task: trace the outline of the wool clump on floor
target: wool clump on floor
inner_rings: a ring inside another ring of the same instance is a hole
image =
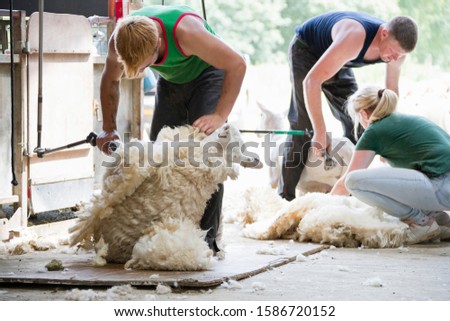
[[[251,204],[264,203],[264,199],[259,198],[260,192],[255,193],[250,189],[247,197],[251,199],[250,206],[243,215],[255,217],[251,224],[244,225],[242,232],[245,237],[264,240],[286,238],[294,239],[303,242],[309,241],[320,243],[330,244],[341,247],[356,247],[363,246],[373,248],[381,248],[398,247],[404,244],[407,225],[395,218],[386,215],[381,211],[365,204],[352,197],[336,196],[320,193],[309,193],[281,206],[274,214],[272,218],[267,218],[266,214],[260,216],[258,212],[259,207],[251,208]],[[259,221],[257,217],[263,217]]]
[[[133,287],[130,285],[120,285],[109,288],[106,292],[95,291],[92,289],[80,289],[76,288],[66,293],[65,300],[72,301],[116,301],[121,300],[121,301],[134,299],[133,294]]]
[[[212,252],[204,241],[206,233],[197,227],[190,220],[170,220],[164,225],[163,223],[155,224],[153,236],[145,235],[138,240],[133,249],[132,258],[125,264],[125,268],[140,269],[145,269],[148,265],[158,270],[200,270],[206,267],[211,267],[215,261],[212,257]]]
[[[28,229],[24,229],[20,231],[20,236],[12,238],[6,242],[0,242],[0,255],[21,255],[32,252],[37,251],[45,251],[54,250],[59,248],[64,245],[68,245],[69,242],[67,238],[59,238],[43,236],[38,235]]]

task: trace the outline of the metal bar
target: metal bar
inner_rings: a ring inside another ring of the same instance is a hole
[[[1,9],[0,10],[0,16],[11,16],[10,11],[11,10]],[[12,10],[12,16],[16,18],[21,16],[21,10]]]
[[[14,138],[15,132],[15,119],[14,114],[15,110],[14,106],[15,96],[15,89],[14,91],[15,86],[14,81],[15,83],[14,70],[15,66],[14,65],[14,43],[15,37],[14,30],[13,7],[13,0],[10,0],[10,44],[11,74],[10,79],[11,77],[11,139],[10,137],[11,145],[11,169],[12,179],[11,184],[16,187],[18,184],[15,173],[15,163],[14,146],[15,142]]]
[[[114,21],[112,18],[104,16],[100,16],[94,15],[90,17],[88,17],[88,20],[91,25],[100,24],[106,24]]]
[[[39,158],[43,158],[45,154],[51,153],[62,150],[67,149],[83,144],[87,143],[91,145],[92,146],[96,146],[96,141],[97,135],[95,132],[91,132],[85,139],[66,145],[54,148],[46,148],[38,147],[40,148],[35,148],[34,152],[36,153]],[[113,151],[117,150],[119,146],[120,142],[109,142],[109,147]]]
[[[243,133],[255,133],[270,134],[289,135],[300,136],[307,135],[309,134],[304,132],[306,131],[300,130],[245,130],[241,129],[240,132]]]
[[[85,138],[84,140],[76,141],[78,142],[71,143],[67,145],[54,148],[49,149],[45,148],[44,151],[44,153],[50,153],[66,149],[71,148],[80,145],[87,143],[86,142]]]
[[[37,129],[38,135],[37,140],[37,148],[41,148],[42,130],[42,105],[43,101],[42,92],[42,75],[43,53],[43,14],[44,0],[39,0],[39,48],[38,71],[38,118]]]
[[[95,132],[91,132],[85,139],[66,145],[54,148],[45,148],[39,147],[34,150],[37,154],[39,158],[43,158],[44,155],[50,153],[70,148],[83,144],[88,143],[93,146],[96,146],[96,141],[97,135]]]

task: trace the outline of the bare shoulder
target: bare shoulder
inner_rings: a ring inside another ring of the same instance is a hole
[[[196,15],[187,14],[180,21],[177,27],[177,31],[175,32],[182,34],[186,34],[200,32],[207,32],[202,18]]]
[[[181,20],[178,25],[176,29],[176,38],[179,44],[183,51],[187,55],[195,55],[200,56],[206,51],[211,50],[211,47],[217,46],[220,40],[212,35],[205,27],[203,19],[198,16],[194,15],[185,15]]]
[[[108,44],[108,50],[111,51],[115,51],[115,46],[114,33],[112,33],[109,39]]]
[[[333,26],[332,31],[332,35],[333,39],[364,39],[366,34],[364,27],[361,23],[353,19],[344,19],[339,21]]]
[[[115,45],[114,34],[112,34],[108,42],[107,62],[108,63],[118,63],[118,54],[117,54]]]
[[[114,33],[110,38],[108,42],[108,50],[106,58],[104,73],[103,74],[115,80],[119,80],[122,75],[123,71],[123,66],[119,61],[119,57],[115,47]]]

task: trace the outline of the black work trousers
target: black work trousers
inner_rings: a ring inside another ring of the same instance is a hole
[[[183,84],[175,84],[165,80],[161,77],[158,79],[155,98],[155,107],[151,127],[150,137],[151,141],[155,141],[160,130],[165,126],[172,127],[191,124],[197,119],[204,115],[211,114],[214,112],[221,93],[224,75],[223,71],[210,66],[198,77],[193,81]],[[219,184],[218,189],[211,197],[208,202],[200,224],[201,229],[208,231],[205,240],[211,249],[215,252],[219,251],[216,241],[216,236],[219,229],[224,189],[223,184]]]
[[[307,44],[295,35],[289,46],[289,54],[290,74],[292,86],[292,95],[288,117],[291,130],[312,130],[312,124],[307,111],[304,98],[303,87],[303,82],[308,73],[316,63],[318,59],[311,51]],[[327,100],[334,117],[341,122],[343,128],[344,136],[348,138],[355,144],[356,138],[354,134],[354,124],[346,109],[346,102],[348,97],[357,91],[357,84],[352,70],[348,68],[342,68],[338,73],[324,83],[321,88]],[[289,135],[287,139],[283,153],[283,159],[282,170],[278,190],[280,196],[290,201],[295,198],[295,191],[308,157],[308,151],[311,145],[311,137],[307,135],[301,136],[295,136]]]

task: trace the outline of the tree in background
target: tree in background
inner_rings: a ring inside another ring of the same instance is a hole
[[[310,18],[326,12],[339,10],[360,11],[370,14],[385,20],[400,13],[400,9],[396,3],[396,1],[390,0],[367,1],[353,0],[343,0],[339,1],[329,0],[285,0],[286,4],[285,8],[282,13],[283,17],[289,20],[288,24],[284,27],[281,30],[283,36],[284,42],[278,49],[287,51],[288,45],[294,35],[294,28]]]
[[[403,14],[413,17],[419,23],[419,40],[417,48],[415,52],[414,57],[418,62],[438,65],[447,70],[450,70],[450,42],[448,41],[450,33],[450,25],[449,21],[450,13],[450,0],[417,0],[413,1],[407,0],[398,0],[399,5]]]
[[[286,4],[285,0],[242,1],[230,0],[217,0],[211,1],[205,0],[206,12],[207,19],[213,29],[217,34],[234,48],[247,56],[253,64],[273,62],[284,62],[286,54],[279,49],[284,40],[280,30],[289,20],[282,18],[281,13]],[[195,9],[198,13],[202,14],[202,6],[200,0],[164,0],[165,5],[176,4],[185,4]],[[153,5],[163,3],[159,0],[144,0],[144,5]]]
[[[417,62],[438,65],[443,69],[450,70],[450,44],[447,40],[450,33],[450,0],[384,0],[372,1],[350,0],[264,0],[260,1],[228,0],[205,0],[207,15],[208,20],[218,34],[237,50],[249,56],[252,64],[269,63],[287,63],[287,55],[288,45],[294,34],[295,26],[316,15],[329,11],[340,10],[363,11],[387,21],[397,15],[408,15],[414,18],[419,24],[419,42],[417,48],[411,56],[411,60]],[[201,0],[166,0],[165,4],[185,3],[202,13]],[[160,0],[145,0],[144,4],[161,4]]]
[[[281,14],[285,6],[285,0],[259,1],[242,1],[217,0],[213,1],[206,1],[208,6],[208,20],[216,31],[228,42],[234,47],[250,57],[251,62],[255,64],[284,60],[285,54],[278,49],[284,41],[280,28],[288,23],[288,19],[284,19]]]

